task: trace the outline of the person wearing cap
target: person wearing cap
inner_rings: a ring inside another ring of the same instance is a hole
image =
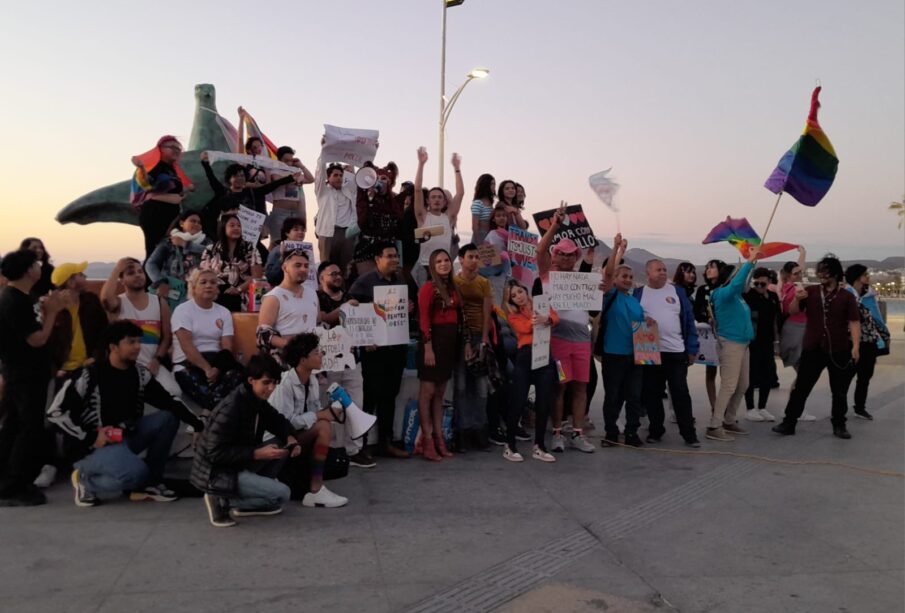
[[[586,453],[593,453],[594,447],[586,438],[583,431],[587,408],[586,398],[591,366],[591,334],[588,311],[576,309],[558,309],[559,321],[551,330],[551,357],[559,363],[565,376],[561,381],[553,417],[553,435],[551,451],[564,452],[565,441],[561,431],[564,399],[567,388],[571,391],[573,431],[569,441],[570,447]],[[539,242],[537,249],[537,265],[542,284],[546,285],[551,271],[571,272],[582,252],[574,241],[568,238],[563,238],[550,248],[564,218],[566,204],[563,202],[552,218],[552,223]]]
[[[78,264],[72,263],[61,264],[55,269],[51,279],[54,286],[63,291],[66,301],[66,308],[57,319],[49,345],[59,387],[63,380],[79,369],[93,361],[100,347],[101,337],[108,323],[108,318],[98,296],[87,289],[85,271],[88,265],[86,261]]]
[[[46,404],[48,384],[51,377],[51,365],[47,344],[59,313],[66,307],[62,294],[53,292],[40,303],[29,293],[41,277],[41,262],[32,250],[20,250],[5,255],[0,266],[0,272],[7,283],[0,292],[0,369],[4,382],[4,392],[0,401],[0,415],[4,416],[0,436],[0,506],[30,506],[44,504],[47,498],[32,485],[42,468],[43,456],[44,409]]]
[[[846,289],[857,299],[861,323],[860,358],[856,365],[856,377],[853,407],[856,417],[867,420],[873,420],[872,416],[866,409],[866,404],[870,381],[873,375],[877,356],[889,354],[890,333],[882,318],[877,301],[876,294],[870,286],[870,275],[866,266],[858,263],[849,266],[845,271]]]
[[[355,246],[355,237],[347,237],[347,230],[356,226],[356,203],[357,195],[354,168],[336,163],[327,166],[321,156],[316,163],[314,186],[318,209],[315,219],[315,234],[318,239],[320,261],[334,261],[343,273],[347,275],[347,267],[352,260]],[[326,141],[322,137],[321,146]]]
[[[262,353],[270,353],[279,363],[284,364],[282,352],[291,339],[298,334],[314,331],[319,319],[319,304],[315,289],[306,285],[310,265],[308,252],[298,249],[283,252],[282,263],[283,278],[282,282],[264,295],[258,320],[258,326],[256,331],[258,346]]]

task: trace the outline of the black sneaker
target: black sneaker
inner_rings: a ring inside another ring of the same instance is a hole
[[[377,465],[375,460],[363,449],[349,458],[350,464],[351,466],[355,466],[361,468],[372,468]]]
[[[851,434],[848,432],[845,426],[839,426],[833,428],[833,435],[838,438],[847,440],[852,438]]]
[[[873,416],[865,409],[854,409],[854,413],[856,417],[867,420],[873,420]]]
[[[178,500],[178,497],[174,491],[168,488],[163,483],[155,486],[149,486],[140,491],[134,491],[130,493],[130,500],[139,502],[141,501],[172,502]]]
[[[520,425],[516,428],[515,438],[520,441],[529,441],[533,440],[533,436],[529,435],[527,431]]]
[[[71,474],[71,481],[74,491],[74,501],[76,506],[81,507],[93,507],[98,505],[99,501],[97,497],[86,489],[80,480],[79,470],[75,469]]]
[[[630,446],[635,447],[639,447],[643,446],[643,442],[637,434],[630,435],[626,435],[624,438],[624,444]]]
[[[492,443],[499,446],[503,446],[507,444],[506,437],[501,428],[498,428],[491,430],[488,436],[488,440]]]
[[[656,436],[649,434],[648,435],[645,440],[646,443],[660,443],[662,440],[662,435],[660,436]]]
[[[782,435],[795,435],[795,427],[784,422],[779,423],[771,429],[775,433]]]
[[[697,437],[695,437],[684,439],[685,445],[692,448],[700,448],[701,444]]]
[[[605,448],[618,446],[619,442],[618,435],[605,435],[601,442],[601,446]]]
[[[229,506],[228,501],[224,498],[208,494],[204,494],[204,501],[209,517],[210,523],[215,527],[228,527],[235,526],[236,522],[230,517]]]

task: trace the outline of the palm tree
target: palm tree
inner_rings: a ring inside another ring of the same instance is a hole
[[[905,204],[902,203],[905,202],[905,196],[903,196],[903,202],[893,202],[888,206],[889,210],[895,211],[899,219],[898,222],[898,227],[900,230],[903,226],[903,223],[905,223]]]

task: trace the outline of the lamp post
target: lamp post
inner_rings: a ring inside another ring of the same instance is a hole
[[[481,79],[489,76],[489,70],[485,68],[476,68],[469,72],[465,81],[448,101],[445,94],[446,38],[447,8],[463,4],[464,0],[441,0],[442,4],[441,49],[440,88],[439,140],[438,150],[439,154],[438,186],[442,188],[444,184],[445,150],[445,126],[454,105],[466,85],[474,79]]]

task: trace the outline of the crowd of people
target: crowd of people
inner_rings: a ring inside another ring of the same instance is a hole
[[[460,156],[452,155],[456,192],[423,186],[427,151],[418,148],[414,178],[397,188],[398,165],[372,166],[377,179],[369,189],[356,186],[355,168],[318,159],[312,174],[288,146],[278,149],[278,159],[298,172],[279,174],[255,165],[264,143],[253,137],[244,144],[251,163],[229,163],[220,179],[204,153],[201,161],[215,197],[202,211],[181,208],[187,181],[179,166],[183,148],[177,139],[166,135],[152,152],[136,158],[132,197],[144,237],[145,255],[120,259],[98,291],[87,284],[85,263],[53,263],[41,239],[28,238],[3,257],[0,297],[0,360],[3,374],[0,437],[0,506],[38,505],[47,500],[40,488],[68,473],[77,507],[91,507],[125,491],[132,500],[173,501],[178,495],[166,482],[166,466],[182,423],[192,436],[193,457],[189,483],[202,493],[211,524],[230,527],[242,516],[278,514],[290,498],[310,507],[341,507],[349,502],[323,483],[349,465],[368,470],[381,458],[410,458],[396,431],[398,398],[410,355],[410,344],[356,346],[353,367],[326,372],[317,329],[343,326],[344,307],[375,302],[375,288],[404,285],[419,388],[416,395],[421,436],[416,453],[429,462],[447,462],[462,453],[500,448],[505,461],[524,462],[518,442],[530,442],[532,459],[553,464],[568,449],[591,454],[599,447],[657,445],[666,437],[669,413],[685,446],[700,448],[699,434],[718,444],[749,434],[744,422],[778,421],[773,432],[794,435],[798,421],[810,419],[805,403],[824,369],[830,374],[833,434],[845,440],[849,384],[856,378],[853,409],[856,416],[872,420],[866,400],[876,358],[889,352],[889,339],[864,265],[843,266],[830,254],[816,264],[817,284],[804,285],[805,250],[777,274],[759,264],[756,250],[739,266],[711,260],[699,285],[696,266],[684,261],[671,272],[660,258],[646,262],[642,285],[624,258],[629,243],[617,233],[603,266],[595,271],[595,247],[583,250],[570,238],[558,238],[566,212],[562,205],[538,240],[534,275],[514,275],[507,240],[510,227],[529,229],[523,185],[482,173],[476,181],[471,206],[471,240],[463,245],[457,233],[465,190]],[[549,308],[545,300],[552,272],[598,272],[603,299],[597,311]],[[718,339],[718,365],[704,366],[711,418],[702,431],[696,425],[688,382],[689,368],[699,360],[698,327],[707,324]],[[337,385],[377,423],[371,436],[353,437],[343,408],[333,397]],[[660,364],[638,364],[632,334],[643,321],[657,326]],[[797,372],[785,410],[768,409],[770,391],[778,386],[776,347],[783,365]],[[255,355],[240,354],[234,314],[257,311]],[[244,239],[240,206],[268,215],[257,244]],[[587,434],[596,427],[587,416],[599,379],[603,387],[603,434],[598,446]],[[300,248],[309,228],[303,186],[314,182],[316,251]],[[535,336],[550,334],[549,355],[537,360]],[[493,245],[491,260],[481,247]],[[445,423],[452,404],[452,429]]]

